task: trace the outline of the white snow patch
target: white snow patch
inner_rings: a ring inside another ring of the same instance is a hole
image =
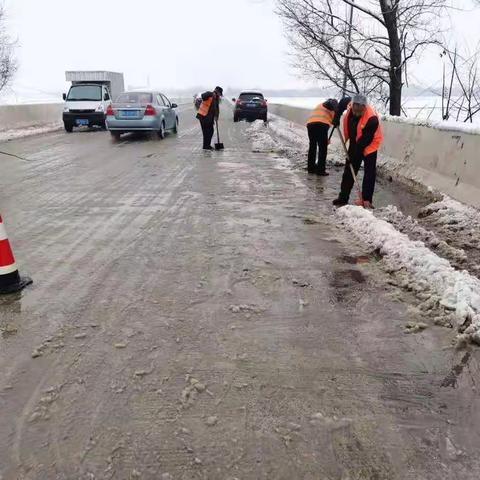
[[[10,140],[22,138],[30,136],[42,134],[51,132],[59,130],[62,128],[62,124],[58,123],[54,123],[52,124],[16,129],[0,131],[0,142],[4,142]]]
[[[424,216],[429,216],[434,219],[437,225],[454,226],[455,232],[459,229],[465,229],[469,230],[476,229],[480,229],[480,211],[470,206],[461,203],[445,195],[442,200],[431,204],[423,208],[421,214]]]
[[[466,123],[458,122],[454,120],[428,120],[405,117],[401,117],[386,115],[382,115],[381,119],[394,123],[399,123],[432,128],[439,130],[450,131],[456,131],[468,134],[480,134],[480,125],[478,124]]]
[[[275,151],[278,147],[277,143],[273,140],[272,136],[268,132],[268,127],[262,122],[254,122],[247,128],[247,133],[252,140],[252,148],[254,152],[266,152]]]
[[[285,151],[293,156],[298,155],[306,155],[309,147],[309,141],[306,127],[290,121],[274,114],[269,114],[269,118],[268,127],[259,122],[252,123],[247,130],[248,135],[252,138],[254,151],[268,151],[277,150]],[[332,142],[329,148],[327,160],[327,164],[332,165],[341,166],[345,165],[344,154],[339,144]]]
[[[337,210],[337,215],[341,222],[359,238],[384,256],[384,260],[391,271],[398,271],[404,268],[413,280],[422,286],[423,290],[429,290],[439,296],[441,305],[446,308],[454,311],[458,326],[462,325],[466,319],[470,319],[472,323],[465,333],[471,336],[480,335],[480,280],[464,271],[456,271],[447,260],[441,258],[427,248],[423,242],[410,240],[407,235],[399,232],[390,224],[383,220],[376,218],[371,212],[359,207],[346,206]]]
[[[399,231],[406,234],[411,240],[419,240],[423,242],[430,248],[431,248],[441,256],[452,262],[456,267],[467,261],[467,255],[463,249],[456,248],[450,245],[442,239],[438,237],[436,233],[421,226],[416,219],[405,215],[395,206],[390,205],[375,211],[375,216],[390,223]]]

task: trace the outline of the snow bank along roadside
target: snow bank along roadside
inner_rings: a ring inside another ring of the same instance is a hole
[[[54,123],[41,126],[15,129],[9,130],[0,131],[0,142],[4,142],[7,141],[26,137],[36,135],[47,133],[59,130],[63,128],[63,124],[56,122],[58,123]]]
[[[379,162],[383,170],[394,175],[444,193],[461,202],[480,208],[480,162],[478,162],[478,153],[480,149],[480,127],[449,122],[429,122],[385,116],[382,124],[385,135]],[[311,110],[284,105],[269,105],[269,111],[295,123],[303,129]]]
[[[396,230],[393,225],[375,217],[371,212],[359,207],[347,206],[337,210],[336,214],[343,225],[362,241],[375,251],[381,254],[389,272],[403,275],[404,286],[414,291],[419,299],[424,300],[419,309],[426,311],[432,311],[440,307],[451,312],[452,323],[462,332],[460,339],[468,339],[480,344],[480,280],[464,271],[455,270],[448,261],[440,257],[427,248],[423,242],[410,240],[407,235]]]
[[[480,343],[480,282],[477,277],[480,272],[480,211],[445,196],[442,200],[428,205],[420,211],[418,220],[404,214],[393,206],[378,209],[373,213],[352,207],[337,211],[342,223],[363,241],[382,254],[388,271],[395,274],[392,278],[392,282],[403,288],[414,291],[420,303],[419,315],[428,314],[438,325],[457,326],[462,332],[460,339],[470,339]],[[305,154],[308,144],[305,128],[273,114],[267,129],[262,122],[256,122],[249,126],[247,132],[252,138],[254,149],[290,153],[288,147],[303,157],[301,164],[305,164]],[[343,165],[344,159],[340,148],[331,149],[329,160]]]

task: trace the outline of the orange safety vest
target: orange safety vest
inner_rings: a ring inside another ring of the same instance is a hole
[[[323,123],[331,126],[335,115],[335,112],[327,109],[323,104],[319,104],[312,112],[307,122],[307,125],[313,123]]]
[[[357,130],[356,141],[360,140],[364,129],[369,119],[375,116],[378,117],[377,113],[374,110],[370,105],[367,105],[364,115],[360,119],[357,126]],[[363,155],[366,156],[374,152],[378,151],[383,139],[383,134],[382,129],[380,123],[375,133],[372,141],[364,150]],[[344,136],[346,140],[349,138],[348,123],[351,114],[352,108],[351,103],[344,118]]]
[[[206,117],[209,111],[213,101],[213,96],[205,100],[203,100],[199,108],[198,113],[200,115],[204,117]]]

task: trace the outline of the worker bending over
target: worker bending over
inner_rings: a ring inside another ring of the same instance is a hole
[[[348,204],[349,198],[354,181],[348,162],[350,161],[357,175],[363,160],[364,164],[364,173],[362,191],[363,202],[357,202],[367,208],[373,208],[373,196],[375,187],[376,173],[377,153],[383,139],[383,135],[378,115],[368,103],[366,96],[362,94],[356,94],[352,98],[346,97],[340,101],[337,111],[332,123],[337,128],[340,124],[340,119],[344,111],[347,110],[343,120],[343,128],[345,141],[349,143],[348,148],[349,158],[345,167],[341,184],[340,195],[332,202],[335,206],[340,207]]]
[[[325,176],[329,175],[326,171],[326,160],[329,141],[328,134],[329,129],[332,125],[338,106],[338,101],[335,99],[330,99],[318,105],[312,112],[307,123],[307,128],[309,140],[309,145],[307,169],[309,173],[315,173],[321,176]],[[318,149],[318,162],[317,159],[317,147]]]
[[[219,108],[220,100],[223,95],[223,89],[217,86],[213,92],[204,92],[201,96],[202,100],[196,117],[199,119],[201,125],[203,136],[203,150],[213,150],[211,143],[214,132],[214,127],[215,121],[218,121],[219,115]]]

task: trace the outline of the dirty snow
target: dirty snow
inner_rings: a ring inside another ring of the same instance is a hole
[[[274,114],[269,114],[269,121],[267,125],[262,122],[254,122],[248,127],[247,132],[252,141],[254,151],[279,151],[289,153],[289,156],[305,156],[309,146],[309,142],[306,127],[292,122]],[[329,149],[327,160],[328,165],[344,165],[344,155],[340,147],[334,139]]]
[[[376,218],[371,212],[361,208],[352,206],[347,206],[337,210],[337,215],[342,224],[374,250],[378,251],[383,257],[388,269],[393,273],[404,269],[415,283],[418,291],[429,292],[440,297],[440,305],[446,309],[454,312],[457,326],[461,326],[467,320],[473,324],[467,329],[466,334],[480,336],[480,280],[464,271],[455,270],[447,260],[440,257],[427,248],[423,242],[410,240],[407,235],[396,230],[394,226],[384,220]]]
[[[6,130],[0,131],[0,142],[3,142],[15,139],[52,132],[61,129],[62,125],[59,123],[54,123],[52,124],[16,129]]]
[[[456,232],[460,229],[463,230],[479,232],[480,230],[480,211],[472,207],[463,204],[445,195],[442,200],[438,201],[427,206],[420,212],[421,216],[428,216],[433,219],[437,225],[443,225],[447,228]]]
[[[467,259],[467,255],[463,249],[456,248],[450,245],[444,240],[440,238],[434,231],[427,229],[420,225],[418,221],[410,216],[406,216],[395,206],[390,205],[386,207],[379,209],[375,213],[376,217],[386,221],[394,226],[399,231],[408,235],[411,240],[418,240],[423,241],[426,245],[437,253],[442,257],[446,258],[456,266],[459,266],[465,263]]]
[[[267,128],[263,122],[253,122],[248,128],[247,132],[250,137],[252,141],[252,150],[255,152],[266,152],[275,151],[277,147],[276,143],[268,132]]]

